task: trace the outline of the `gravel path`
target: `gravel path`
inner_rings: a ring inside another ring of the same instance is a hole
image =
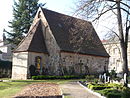
[[[94,95],[86,90],[86,89],[81,86],[76,82],[69,82],[71,83],[61,84],[60,86],[62,90],[63,94],[65,97],[66,98],[99,98],[99,97]]]
[[[57,84],[51,83],[34,83],[36,84],[31,84],[27,86],[18,94],[13,97],[15,98],[63,98],[61,96],[61,92],[59,86]]]

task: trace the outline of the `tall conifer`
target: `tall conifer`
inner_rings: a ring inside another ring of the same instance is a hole
[[[14,1],[13,12],[13,17],[12,21],[9,22],[10,25],[9,26],[11,29],[11,31],[9,32],[6,31],[8,35],[7,39],[9,42],[10,43],[14,43],[12,44],[18,45],[19,43],[23,38],[28,31],[31,24],[38,8],[39,7],[38,2],[40,0],[20,0],[16,1],[18,2]]]

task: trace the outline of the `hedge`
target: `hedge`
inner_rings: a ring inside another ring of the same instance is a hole
[[[8,61],[1,61],[0,59],[0,78],[8,78],[6,77],[10,78],[11,77],[12,67],[12,62]]]
[[[102,95],[107,97],[108,98],[130,98],[130,88],[124,87],[122,86],[124,85],[114,84],[97,84],[91,83],[87,85],[87,87],[101,94]]]
[[[72,75],[68,76],[70,75],[62,76],[48,76],[44,75],[40,75],[38,76],[32,76],[32,79],[37,80],[50,79],[78,79],[85,78],[85,76],[76,76]]]
[[[8,61],[1,61],[0,59],[0,68],[3,69],[12,69],[12,62]]]
[[[121,93],[117,93],[116,91],[116,93],[112,92],[110,92],[105,96],[108,98],[122,98],[122,94]]]

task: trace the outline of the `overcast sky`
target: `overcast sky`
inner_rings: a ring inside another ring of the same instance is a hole
[[[47,8],[51,10],[59,12],[65,14],[72,16],[73,13],[75,8],[75,1],[77,0],[39,0],[40,3],[46,3],[45,8]],[[2,3],[0,7],[0,14],[1,12],[0,19],[0,40],[2,37],[4,27],[6,30],[9,30],[8,25],[9,25],[8,20],[9,22],[12,18],[12,7],[14,2],[13,1],[15,0],[5,0],[1,1]],[[107,23],[103,22],[99,25],[101,26],[95,26],[95,28],[97,32],[101,39],[102,37],[103,39],[104,32],[102,27],[105,25],[103,24],[107,25],[105,24]]]

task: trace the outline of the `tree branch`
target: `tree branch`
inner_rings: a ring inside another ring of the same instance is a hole
[[[120,38],[118,34],[116,32],[109,28],[105,26],[105,28],[109,29],[109,30],[113,32],[111,33],[114,33],[119,39],[120,41]]]
[[[109,9],[99,14],[97,18],[96,18],[91,22],[95,22],[94,21],[99,19],[102,15],[112,10],[112,9],[116,9],[117,8],[114,8],[110,9]]]

